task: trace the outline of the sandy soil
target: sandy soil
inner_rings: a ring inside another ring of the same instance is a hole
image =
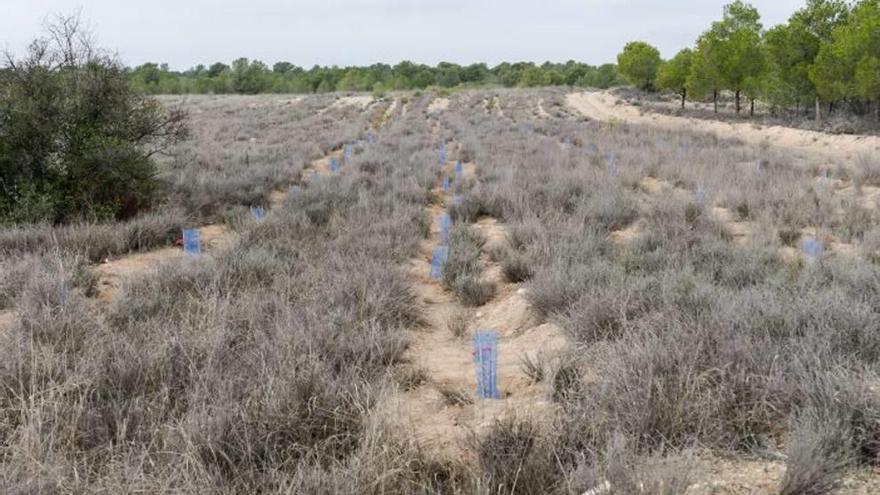
[[[566,348],[567,342],[560,328],[549,324],[538,324],[524,295],[525,289],[505,281],[500,267],[485,254],[495,247],[508,242],[506,227],[493,218],[482,218],[473,225],[486,239],[481,260],[484,267],[484,278],[494,283],[498,289],[496,298],[479,308],[466,308],[458,302],[455,295],[429,276],[432,249],[440,243],[440,217],[452,196],[437,187],[434,195],[440,200],[428,208],[433,220],[431,238],[422,242],[420,254],[406,266],[426,319],[422,328],[411,329],[411,344],[405,355],[406,366],[423,374],[426,382],[411,390],[400,390],[391,397],[384,406],[389,417],[423,448],[443,459],[459,460],[472,454],[466,445],[473,434],[478,435],[498,419],[512,415],[519,417],[530,416],[546,421],[555,409],[546,384],[533,382],[521,369],[521,360],[524,355],[536,360],[538,354],[547,359]],[[498,384],[501,395],[501,400],[479,400],[475,399],[476,373],[473,361],[472,338],[475,330],[498,330],[499,338]],[[448,327],[448,320],[457,315],[466,315],[466,334],[460,337],[453,334]],[[476,179],[476,164],[463,163],[465,180]],[[455,162],[448,162],[444,168],[444,174],[451,175]]]
[[[269,205],[270,209],[276,209],[281,207],[287,197],[288,191],[277,190],[270,193],[269,198]]]
[[[428,107],[428,112],[429,114],[438,112],[446,110],[450,104],[450,99],[443,97],[439,98],[435,98]]]
[[[16,313],[11,310],[0,310],[0,332],[4,331],[11,327],[14,323],[16,318]]]
[[[137,253],[110,260],[93,268],[99,276],[98,291],[98,300],[105,303],[113,301],[125,280],[155,270],[164,263],[182,259],[186,256],[180,246],[173,246],[141,253]],[[208,253],[215,252],[231,244],[238,236],[224,225],[209,225],[198,229],[203,252]]]
[[[400,105],[400,98],[395,98],[386,110],[384,114],[384,118],[386,122],[390,122],[395,112]]]
[[[547,119],[551,118],[551,116],[545,109],[543,105],[544,100],[540,98],[537,102],[537,111],[538,117],[543,119]]]
[[[356,106],[365,109],[374,101],[374,97],[367,95],[358,95],[354,96],[346,96],[340,97],[331,104],[328,108],[340,108],[348,106]]]
[[[108,303],[116,297],[125,280],[156,270],[163,264],[185,258],[185,254],[180,246],[172,246],[145,252],[132,254],[108,261],[93,268],[99,276],[98,289],[98,300],[103,303]],[[230,245],[237,238],[237,234],[224,225],[207,225],[199,229],[203,252],[210,254]],[[342,150],[336,150],[329,155],[313,161],[311,165],[303,171],[303,180],[307,182],[317,175],[325,175],[330,173],[330,157],[337,157],[341,162]],[[269,198],[269,208],[280,208],[287,196],[288,191],[274,191]],[[3,315],[0,313],[0,329],[5,325]]]
[[[833,159],[850,161],[863,154],[877,153],[880,149],[880,137],[870,136],[836,135],[777,126],[766,127],[747,123],[732,123],[649,113],[642,113],[639,108],[622,102],[607,92],[579,92],[566,95],[566,101],[569,106],[587,117],[601,121],[618,121],[648,125],[672,131],[682,130],[713,133],[722,138],[736,138],[756,146],[766,144],[802,153],[804,152]]]

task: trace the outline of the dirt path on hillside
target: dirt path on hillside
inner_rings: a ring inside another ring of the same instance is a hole
[[[593,119],[606,122],[615,121],[651,126],[669,131],[678,131],[707,132],[716,134],[720,138],[736,138],[752,145],[759,146],[763,144],[829,159],[851,161],[862,155],[880,152],[880,137],[871,136],[835,135],[819,132],[789,128],[780,126],[764,126],[748,123],[731,123],[659,114],[647,112],[643,113],[639,108],[618,100],[612,95],[606,92],[579,92],[566,95],[566,103],[581,114]]]
[[[543,98],[539,98],[537,102],[537,114],[538,118],[544,119],[548,119],[552,117],[551,116],[545,109],[543,105],[544,101]]]
[[[549,398],[551,394],[546,381],[536,383],[526,375],[521,366],[523,356],[537,362],[549,362],[568,345],[561,329],[552,324],[538,324],[525,297],[525,289],[516,284],[506,283],[500,265],[485,254],[508,242],[506,227],[493,218],[485,217],[471,225],[487,239],[481,258],[484,279],[497,285],[496,296],[484,306],[468,309],[440,282],[429,277],[432,252],[441,242],[440,216],[452,202],[452,193],[444,192],[438,185],[434,190],[435,202],[428,207],[432,222],[430,238],[422,241],[419,256],[411,260],[406,268],[411,277],[425,317],[424,327],[411,330],[411,344],[405,355],[403,369],[411,376],[420,377],[407,389],[397,391],[382,407],[380,414],[389,418],[422,448],[440,459],[458,461],[472,454],[467,442],[503,417],[530,417],[547,425],[556,407]],[[493,330],[499,333],[497,378],[500,400],[476,399],[476,369],[473,358],[473,337],[477,330]],[[476,179],[476,164],[463,163],[464,180]],[[442,169],[445,177],[454,177],[454,162],[450,161]],[[464,333],[456,335],[449,324],[458,318]]]

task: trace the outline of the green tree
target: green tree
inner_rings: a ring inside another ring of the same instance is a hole
[[[772,104],[786,106],[793,104],[799,109],[802,104],[815,99],[818,117],[819,99],[816,86],[810,77],[810,69],[815,63],[822,45],[830,42],[834,30],[846,21],[849,11],[847,4],[842,0],[808,0],[805,7],[794,13],[786,24],[777,26],[766,32],[764,37],[768,66],[768,72],[765,82],[763,93]]]
[[[721,78],[726,88],[734,92],[737,115],[741,110],[741,96],[744,91],[754,94],[765,68],[765,55],[762,45],[762,27],[757,9],[741,0],[737,0],[725,6],[722,20],[713,24],[712,30],[717,43]]]
[[[662,64],[657,75],[657,84],[659,88],[675,92],[681,99],[681,108],[684,109],[687,96],[687,81],[690,74],[693,62],[693,50],[686,48],[680,51],[670,60]]]
[[[876,0],[861,0],[855,7],[844,23],[834,29],[830,41],[821,45],[815,62],[809,69],[810,80],[815,84],[817,93],[820,98],[831,103],[862,94],[864,89],[870,88],[870,74],[873,62],[869,59],[880,56],[880,3]],[[817,119],[821,118],[817,111]]]
[[[876,56],[866,56],[860,60],[856,68],[855,79],[856,87],[859,95],[874,102],[875,114],[875,118],[880,122],[880,59]]]
[[[518,83],[518,86],[525,87],[540,87],[550,84],[550,78],[548,73],[541,68],[532,66],[524,71]]]
[[[291,62],[282,61],[274,64],[271,70],[275,73],[282,74],[286,74],[291,71],[295,69],[295,67]]]
[[[714,113],[718,113],[718,93],[723,88],[722,69],[722,45],[715,31],[709,30],[701,35],[697,42],[697,46],[692,59],[691,71],[686,82],[686,87],[692,96],[704,97],[708,94],[712,94]]]
[[[213,63],[208,69],[208,76],[212,78],[216,78],[221,74],[230,69],[227,65],[220,62]]]
[[[256,94],[261,92],[269,87],[267,75],[269,71],[267,66],[261,62],[256,60],[252,62],[245,58],[239,58],[233,62],[231,70],[231,86],[233,91],[244,94]]]
[[[647,43],[640,41],[634,41],[627,44],[617,58],[619,71],[629,82],[638,88],[647,91],[654,88],[656,78],[658,70],[661,64],[661,58],[658,50]]]
[[[128,72],[117,60],[92,46],[77,17],[62,17],[49,27],[48,35],[33,42],[22,60],[9,57],[0,84],[0,219],[13,222],[32,221],[60,222],[85,217],[98,219],[129,216],[150,203],[157,186],[156,172],[152,157],[185,136],[184,115],[179,112],[168,112],[156,101],[133,91]]]

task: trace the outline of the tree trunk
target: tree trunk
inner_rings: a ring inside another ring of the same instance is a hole
[[[718,114],[718,105],[717,100],[718,96],[718,92],[719,91],[715,90],[713,92],[713,99],[714,113]]]
[[[735,100],[736,114],[738,115],[740,114],[741,106],[741,100],[740,102],[741,95],[739,90],[738,89],[735,93]]]
[[[880,99],[879,97],[875,103],[875,109],[874,107],[875,114],[875,118],[879,123],[880,121]]]
[[[821,124],[821,106],[819,98],[817,94],[815,101],[816,122],[817,124]]]
[[[685,109],[685,104],[687,92],[686,88],[683,88],[681,92],[681,108],[682,110]]]
[[[750,117],[754,117],[755,111],[755,99],[754,97],[750,97]]]

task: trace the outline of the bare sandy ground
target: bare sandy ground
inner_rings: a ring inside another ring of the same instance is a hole
[[[107,303],[115,299],[125,280],[156,270],[164,263],[182,259],[186,256],[181,247],[173,246],[140,253],[136,253],[111,260],[99,265],[95,266],[94,270],[99,276],[98,291],[98,300]],[[216,252],[231,244],[237,238],[236,234],[224,225],[208,225],[198,229],[202,250],[207,253]]]
[[[833,135],[819,132],[776,126],[763,127],[759,125],[743,123],[732,123],[641,112],[639,108],[623,102],[606,92],[581,92],[567,94],[566,101],[568,105],[583,115],[596,120],[607,122],[617,121],[651,126],[670,131],[686,130],[696,132],[707,132],[716,134],[719,138],[735,138],[756,146],[768,145],[799,152],[822,156],[829,159],[850,161],[862,155],[880,152],[880,136]]]
[[[390,396],[383,407],[383,413],[423,448],[442,459],[459,460],[473,453],[466,445],[473,434],[478,435],[500,418],[530,416],[543,422],[552,416],[556,408],[551,399],[547,383],[534,383],[522,370],[521,361],[524,356],[537,361],[539,352],[545,360],[564,350],[568,344],[560,328],[551,324],[540,324],[535,318],[522,288],[517,284],[506,283],[500,266],[485,253],[508,242],[506,227],[493,218],[482,218],[473,225],[486,239],[481,259],[484,269],[484,279],[494,283],[498,290],[493,300],[478,308],[466,308],[439,281],[429,278],[430,262],[433,249],[440,241],[440,216],[451,201],[451,195],[436,187],[434,193],[439,200],[427,209],[433,220],[430,238],[422,242],[420,254],[406,266],[423,309],[425,325],[411,330],[411,344],[405,356],[408,368],[425,376],[425,383],[410,390],[400,390]],[[499,334],[498,386],[501,396],[500,400],[480,400],[475,398],[476,382],[472,337],[477,330],[496,330]],[[466,330],[464,336],[455,336],[448,326],[449,320],[457,315],[466,315]],[[476,164],[463,163],[465,181],[476,178]],[[453,161],[444,166],[445,175],[452,175]],[[460,398],[450,401],[450,395]]]
[[[537,102],[537,113],[539,118],[546,119],[551,118],[551,116],[545,109],[543,105],[544,101],[543,99],[539,99]]]
[[[353,96],[344,96],[340,97],[331,104],[328,109],[342,108],[348,106],[355,106],[365,110],[374,100],[374,97],[367,95],[357,95]]]
[[[135,253],[117,258],[96,266],[94,270],[99,275],[98,298],[99,302],[108,303],[115,299],[124,282],[135,277],[158,269],[162,264],[183,259],[186,255],[180,246],[170,246],[145,252]],[[198,229],[203,251],[209,254],[229,246],[238,238],[237,234],[224,225],[217,224],[204,226]],[[312,162],[302,173],[302,180],[307,183],[316,175],[325,175],[330,173],[330,161],[333,156],[341,160],[342,150],[340,149]],[[286,190],[279,190],[271,193],[269,197],[270,209],[281,208],[289,192]],[[14,317],[14,312],[11,317],[0,312],[0,328],[4,328]]]
[[[16,313],[11,310],[0,310],[0,332],[4,331],[14,324],[16,317]]]
[[[428,109],[428,113],[435,113],[446,110],[450,104],[450,99],[443,97],[439,97],[441,98],[436,98],[429,104]]]

